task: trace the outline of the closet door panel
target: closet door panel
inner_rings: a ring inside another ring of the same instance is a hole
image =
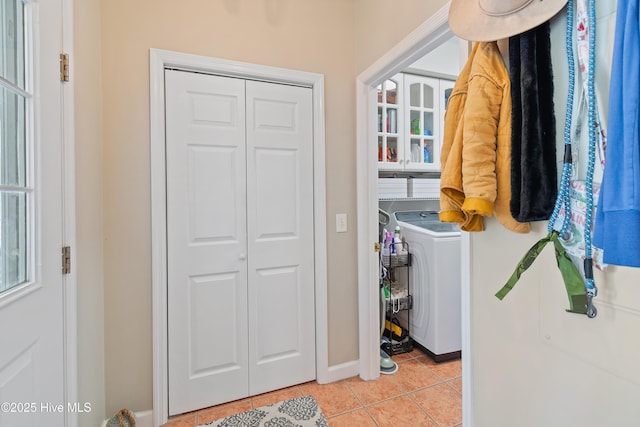
[[[258,324],[268,322],[268,326],[261,327],[261,331],[256,338],[255,357],[256,363],[263,364],[282,358],[297,357],[299,342],[295,327],[299,323],[298,311],[289,309],[298,305],[299,296],[298,285],[300,281],[299,270],[294,267],[263,269],[256,271],[257,282],[255,287],[256,299],[261,302],[256,307],[255,317]]]
[[[185,72],[167,70],[166,77],[167,270],[168,277],[169,414],[177,414],[248,396],[247,296],[245,99],[244,80]]]
[[[255,200],[257,213],[255,227],[255,238],[261,241],[267,241],[271,239],[296,239],[299,235],[299,226],[297,206],[298,191],[297,172],[299,161],[297,151],[292,149],[272,148],[255,148],[254,155],[255,176],[260,179],[255,182],[256,196]]]
[[[248,264],[249,286],[249,337],[250,393],[255,394],[315,379],[315,347],[313,209],[313,156],[312,89],[263,82],[247,81],[247,209],[249,257]]]

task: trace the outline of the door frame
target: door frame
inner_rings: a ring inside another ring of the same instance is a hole
[[[63,276],[63,295],[64,305],[63,309],[64,369],[65,384],[63,385],[65,402],[79,402],[78,353],[78,299],[76,257],[73,253],[77,253],[76,213],[75,142],[75,86],[73,77],[74,39],[74,2],[70,0],[62,0],[62,52],[69,54],[70,62],[70,77],[68,82],[61,82],[62,135],[63,189],[62,201],[63,217],[63,241],[61,246],[68,246],[72,248],[72,259],[69,274]],[[78,427],[79,412],[68,410],[65,414],[65,427]]]
[[[314,203],[315,319],[316,345],[316,378],[319,383],[330,382],[328,360],[326,226],[325,144],[324,97],[324,75],[240,62],[152,48],[150,52],[150,118],[151,196],[152,272],[153,373],[153,411],[154,425],[160,425],[166,422],[168,417],[168,390],[167,291],[166,185],[164,69],[169,68],[307,87],[312,90],[313,102]]]
[[[379,264],[378,255],[373,249],[378,239],[378,215],[377,180],[378,176],[377,149],[371,142],[377,140],[377,86],[391,76],[401,71],[423,56],[437,47],[453,35],[448,25],[449,2],[366,69],[356,79],[357,158],[358,254],[359,349],[360,378],[371,380],[379,377],[379,289],[371,284],[378,281]],[[472,427],[472,384],[470,303],[471,239],[468,233],[461,234],[461,291],[462,339],[463,425]],[[460,48],[461,63],[464,64],[468,55],[468,43],[461,41]]]

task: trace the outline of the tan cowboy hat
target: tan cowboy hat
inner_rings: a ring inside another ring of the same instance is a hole
[[[451,0],[449,12],[449,25],[452,32],[462,39],[473,41],[494,41],[510,37],[519,34],[536,27],[550,19],[564,7],[568,0]]]

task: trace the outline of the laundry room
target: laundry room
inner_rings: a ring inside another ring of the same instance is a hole
[[[460,57],[461,42],[457,37],[452,37],[425,56],[380,84],[377,89],[378,123],[378,204],[380,259],[380,290],[381,374],[392,374],[398,369],[393,356],[417,350],[424,352],[437,363],[461,357],[460,277],[461,273],[460,231],[456,223],[439,222],[440,160],[446,105],[461,66]]]

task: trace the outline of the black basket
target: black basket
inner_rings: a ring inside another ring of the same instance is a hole
[[[394,254],[390,255],[381,255],[382,263],[384,267],[388,268],[392,267],[396,267],[411,266],[411,253],[404,253],[399,255]]]
[[[391,342],[385,341],[382,345],[382,349],[390,356],[405,353],[411,352],[413,349],[413,340],[408,336],[399,342],[394,340]]]

